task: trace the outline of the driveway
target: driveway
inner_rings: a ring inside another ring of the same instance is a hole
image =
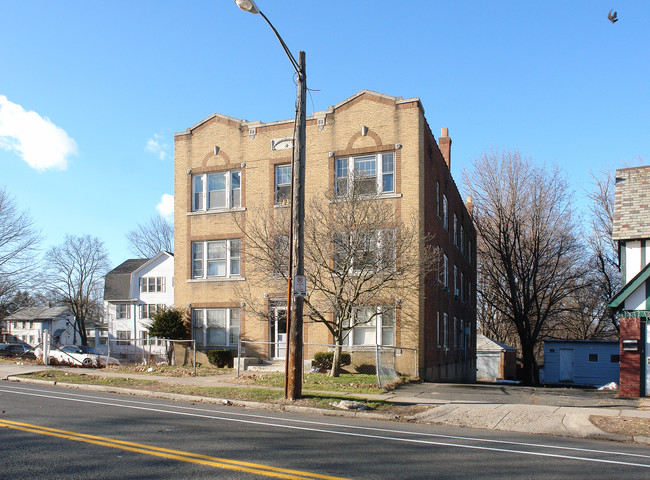
[[[594,389],[562,387],[533,387],[510,384],[493,384],[489,383],[465,384],[428,383],[424,382],[402,385],[395,391],[396,401],[408,401],[414,403],[434,404],[438,402],[444,403],[448,402],[461,403],[542,405],[577,407],[637,408],[639,400],[632,398],[617,398],[618,391],[601,391]]]

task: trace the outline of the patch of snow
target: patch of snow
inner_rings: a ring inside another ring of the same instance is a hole
[[[609,383],[598,387],[598,390],[617,390],[620,388],[619,387],[616,382],[611,382]]]

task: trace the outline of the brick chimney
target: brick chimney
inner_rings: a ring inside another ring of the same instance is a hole
[[[450,161],[451,161],[450,157],[451,151],[451,145],[452,141],[448,134],[448,128],[441,128],[441,134],[438,140],[438,144],[441,152],[446,163],[449,169],[451,169]]]

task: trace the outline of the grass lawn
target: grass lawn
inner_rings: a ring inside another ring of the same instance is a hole
[[[234,387],[209,387],[185,385],[175,385],[155,380],[136,379],[121,377],[105,377],[92,374],[92,369],[87,373],[71,373],[55,370],[50,370],[30,374],[22,375],[22,377],[53,381],[64,383],[102,385],[112,387],[132,388],[153,391],[193,395],[234,400],[264,402],[278,404],[284,404],[288,403],[283,398],[283,390],[276,388],[268,388],[276,385],[269,385],[261,387],[250,386]],[[327,393],[309,392],[304,394],[302,398],[292,404],[317,408],[336,409],[329,403],[336,403],[343,399],[362,402],[369,409],[388,412],[400,408],[388,402],[361,399],[346,395],[338,396]],[[378,389],[371,392],[377,393]]]
[[[343,373],[338,377],[331,377],[326,374],[320,373],[308,373],[304,375],[303,390],[336,392],[380,394],[392,389],[395,385],[380,388],[377,385],[377,379],[376,375]],[[234,382],[249,385],[256,385],[280,388],[284,387],[284,375],[280,373],[273,374],[245,375],[233,380]]]

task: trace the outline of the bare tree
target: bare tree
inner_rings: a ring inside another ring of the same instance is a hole
[[[402,303],[411,297],[410,293],[419,289],[425,276],[434,270],[439,263],[439,255],[432,238],[425,238],[414,222],[397,221],[394,201],[383,198],[355,187],[350,195],[340,196],[329,193],[313,199],[307,205],[305,217],[305,239],[304,258],[308,289],[306,316],[312,321],[325,325],[335,341],[334,357],[330,376],[339,375],[341,349],[353,328],[374,323],[381,314],[383,323],[393,330],[396,309],[400,309],[401,315],[408,316],[414,309]],[[251,210],[244,224],[239,214],[233,214],[246,237],[247,285],[264,283],[272,285],[279,291],[286,288],[289,258],[289,211],[281,208]],[[268,312],[258,305],[248,290],[242,292],[248,308],[255,310],[262,318],[268,318]]]
[[[27,212],[19,210],[14,200],[10,197],[5,188],[0,188],[0,312],[6,310],[5,304],[11,301],[18,291],[28,285],[30,281],[34,279],[38,271],[36,258],[36,254],[40,240],[40,233],[35,229],[33,221]]]
[[[567,300],[582,287],[580,280],[584,274],[579,231],[572,207],[572,196],[566,181],[555,168],[552,172],[533,165],[529,159],[523,159],[518,152],[497,153],[492,152],[475,159],[471,173],[465,172],[465,182],[475,204],[474,219],[478,235],[479,275],[480,298],[504,321],[511,323],[516,330],[523,358],[524,382],[537,384],[539,380],[536,353],[552,322],[567,310]]]
[[[615,179],[613,169],[596,175],[592,174],[594,189],[589,193],[591,217],[591,233],[588,239],[590,254],[589,264],[592,278],[591,289],[591,294],[597,301],[594,306],[593,315],[602,329],[611,330],[618,336],[619,326],[616,313],[607,308],[608,303],[621,287],[621,274],[617,243],[612,236],[614,208]]]
[[[75,331],[74,338],[75,344],[77,333],[82,344],[87,346],[86,322],[93,318],[98,319],[101,311],[101,305],[103,278],[109,267],[108,255],[102,241],[89,235],[79,236],[66,235],[64,242],[60,245],[51,248],[46,254],[46,269],[50,287],[55,295],[59,296],[64,304],[70,307],[75,317]]]
[[[138,258],[152,258],[160,252],[165,251],[173,253],[174,243],[174,233],[173,222],[160,215],[154,215],[149,219],[148,223],[138,224],[136,228],[128,232],[126,236],[129,246],[130,251],[135,254]]]

